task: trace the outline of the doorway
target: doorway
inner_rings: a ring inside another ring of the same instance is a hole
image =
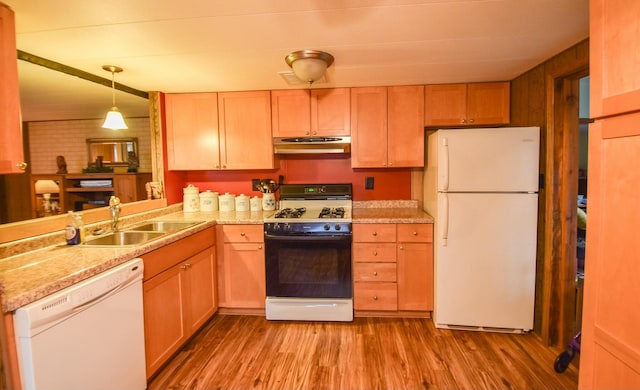
[[[581,316],[581,297],[577,282],[578,261],[577,254],[578,195],[580,191],[581,179],[579,164],[582,158],[581,137],[581,123],[589,120],[580,121],[581,80],[588,76],[588,68],[574,73],[552,77],[547,80],[553,88],[549,88],[551,106],[549,111],[551,128],[548,134],[546,147],[547,153],[545,187],[547,191],[545,217],[545,245],[544,266],[546,270],[543,283],[544,300],[547,304],[545,323],[542,328],[542,335],[549,345],[555,345],[561,348],[567,345],[578,329],[578,323]],[[584,186],[586,192],[586,180]]]

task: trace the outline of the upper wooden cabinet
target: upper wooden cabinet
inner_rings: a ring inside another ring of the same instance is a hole
[[[24,156],[22,132],[20,114],[20,105],[15,33],[15,19],[13,11],[0,2],[0,86],[0,107],[3,107],[0,111],[0,174],[17,173],[23,173],[26,167]]]
[[[272,106],[272,128],[274,137],[336,136],[350,136],[350,88],[339,88],[337,89],[288,90],[276,90],[271,92]]]
[[[220,142],[220,160],[222,169],[270,169],[274,168],[273,148],[271,126],[271,108],[269,91],[250,91],[248,92],[227,92],[218,94],[218,98]]]
[[[220,162],[218,122],[217,93],[187,93],[183,94],[165,94],[166,114],[167,158],[169,170],[210,170],[220,166]]]
[[[640,2],[631,0],[617,2],[601,0],[592,0],[590,4],[591,19],[590,26],[590,117],[595,118],[639,110],[640,106],[640,62],[638,58],[638,49],[640,45],[640,18],[632,17],[640,13]]]
[[[425,109],[424,126],[471,126],[509,124],[510,118],[510,82],[494,82],[492,83],[457,84],[428,85],[425,88]]]
[[[400,86],[391,87],[351,88],[351,115],[352,149],[351,163],[353,168],[408,167],[420,167],[424,165],[424,128],[423,123],[424,101],[424,86]]]
[[[269,91],[175,94],[167,94],[165,98],[166,108],[168,170],[271,169],[274,165],[272,149],[270,97]]]

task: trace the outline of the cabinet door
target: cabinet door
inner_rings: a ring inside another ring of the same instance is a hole
[[[218,94],[221,169],[272,169],[274,165],[271,124],[271,107],[269,91],[253,91],[249,92],[227,92]]]
[[[510,121],[510,82],[497,82],[495,83],[480,83],[468,84],[467,89],[467,125],[481,125],[508,124]]]
[[[188,337],[183,320],[185,312],[185,299],[183,295],[184,287],[184,273],[179,264],[157,275],[143,284],[146,368],[148,378],[179,348]]]
[[[311,135],[326,136],[347,136],[351,134],[350,125],[350,88],[337,88],[335,89],[317,89],[311,90],[311,99],[310,103],[311,115]]]
[[[165,95],[166,114],[167,158],[169,170],[208,170],[220,168],[220,160],[218,140],[218,120],[217,93],[194,93],[192,94],[169,94]]]
[[[432,243],[399,243],[397,255],[398,287],[398,310],[406,310],[429,311],[433,310],[433,250]]]
[[[388,87],[388,130],[387,135],[388,167],[424,167],[424,136],[425,132],[423,123],[424,113],[424,86],[419,86]]]
[[[640,19],[636,16],[640,14],[640,2],[633,0],[591,0],[590,5],[591,16],[590,31],[590,117],[595,118],[634,111],[640,109],[640,62],[638,58],[638,49],[640,45]]]
[[[201,252],[185,261],[181,266],[185,266],[188,285],[187,299],[188,305],[187,328],[190,334],[194,332],[204,324],[215,312],[217,308],[215,277],[215,248],[213,247]]]
[[[20,105],[15,33],[15,20],[13,11],[0,3],[0,86],[0,107],[2,107],[0,114],[0,174],[17,173],[24,173],[25,168],[22,130],[20,116]]]
[[[425,86],[425,126],[461,126],[466,124],[467,106],[466,100],[467,98],[467,88],[466,84],[443,84],[441,85],[429,85]]]
[[[369,88],[351,88],[351,129],[352,139],[351,164],[353,168],[378,168],[387,166],[387,87],[371,87]]]
[[[122,203],[127,203],[132,202],[137,200],[137,182],[135,174],[125,174],[121,175],[114,175],[113,179],[114,191],[115,195],[120,199]]]
[[[640,313],[637,309],[640,290],[638,279],[640,244],[637,233],[637,225],[640,218],[640,206],[637,189],[640,178],[640,133],[640,112],[597,120],[589,126],[589,152],[588,225],[586,247],[582,333],[580,357],[580,389],[623,389],[640,388],[640,338],[637,333],[640,326]],[[609,26],[614,29],[620,26]]]
[[[298,137],[311,135],[310,108],[310,96],[308,90],[279,90],[275,91],[271,91],[272,119],[272,125],[273,137]]]
[[[225,289],[224,306],[231,308],[264,308],[266,296],[265,256],[262,243],[225,243],[223,260],[224,280],[222,284]],[[224,304],[220,302],[221,308]]]

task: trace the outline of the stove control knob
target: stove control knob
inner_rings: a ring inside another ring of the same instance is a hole
[[[288,223],[284,225],[284,230],[286,231],[290,231],[291,227]]]
[[[280,229],[280,225],[276,223],[276,224],[273,225],[273,230],[275,231],[279,231]]]
[[[325,224],[323,227],[325,231],[326,229],[326,231],[330,230],[330,226],[329,224]]]
[[[338,224],[335,225],[335,230],[338,231],[342,230],[341,229],[341,226]]]

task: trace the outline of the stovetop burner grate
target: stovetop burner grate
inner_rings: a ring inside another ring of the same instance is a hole
[[[339,219],[344,218],[345,214],[345,210],[344,207],[339,207],[333,208],[325,207],[320,211],[319,218],[334,218]]]
[[[274,216],[276,218],[301,218],[304,214],[306,212],[306,208],[304,207],[301,207],[297,208],[285,208],[277,212]]]

